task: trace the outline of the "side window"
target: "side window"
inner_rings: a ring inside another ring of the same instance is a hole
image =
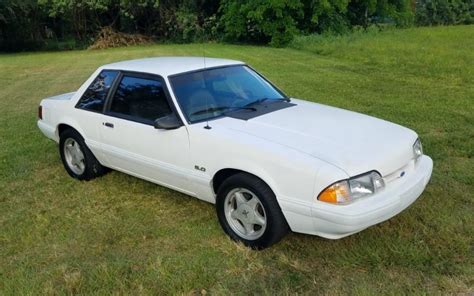
[[[106,70],[101,72],[84,93],[83,95],[75,107],[88,110],[101,112],[105,103],[107,95],[112,84],[118,73],[117,71],[108,71]]]
[[[124,75],[121,80],[114,95],[110,109],[112,113],[124,115],[140,121],[149,121],[151,122],[172,112],[165,95],[164,88],[161,81]]]

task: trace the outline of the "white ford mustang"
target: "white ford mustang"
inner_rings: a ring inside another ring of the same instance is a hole
[[[342,238],[388,219],[405,209],[419,197],[430,178],[433,164],[431,159],[424,155],[417,134],[411,130],[389,122],[353,112],[288,97],[260,74],[242,62],[232,60],[185,57],[165,57],[127,61],[102,66],[75,92],[44,99],[40,103],[38,126],[45,135],[59,143],[59,151],[66,171],[75,179],[88,180],[101,175],[111,168],[162,185],[215,204],[219,222],[229,237],[257,250],[278,242],[289,230],[334,239]]]

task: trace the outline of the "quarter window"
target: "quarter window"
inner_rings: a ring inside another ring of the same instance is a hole
[[[88,88],[85,92],[82,97],[79,101],[76,107],[83,109],[100,112],[102,112],[107,96],[111,86],[117,75],[117,71],[110,71],[106,70],[101,72]]]
[[[172,112],[167,100],[164,90],[163,84],[160,80],[137,77],[124,75],[121,80],[114,95],[110,109],[110,112],[114,114],[122,115],[126,118],[143,122],[151,122]]]

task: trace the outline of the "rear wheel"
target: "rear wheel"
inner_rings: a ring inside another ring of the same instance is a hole
[[[61,158],[64,166],[69,175],[74,178],[81,180],[89,180],[102,175],[108,170],[101,165],[86,145],[81,135],[76,131],[72,129],[68,129],[60,134],[60,141],[59,146]]]
[[[289,228],[278,204],[275,195],[265,182],[252,175],[244,173],[240,173],[230,177],[222,183],[218,191],[216,205],[217,214],[221,225],[224,230],[233,240],[240,241],[249,247],[256,249],[262,249],[268,247],[277,242],[287,233]]]

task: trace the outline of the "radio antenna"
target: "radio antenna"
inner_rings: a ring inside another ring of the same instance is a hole
[[[204,68],[203,75],[204,87],[208,87],[206,85],[205,75],[206,75],[205,71],[207,67],[206,66],[206,58],[204,45],[202,45],[203,59]],[[207,112],[208,114],[210,109],[209,106],[208,97],[206,94],[206,104]],[[209,121],[207,117],[205,129],[211,129],[211,127],[209,125]]]

